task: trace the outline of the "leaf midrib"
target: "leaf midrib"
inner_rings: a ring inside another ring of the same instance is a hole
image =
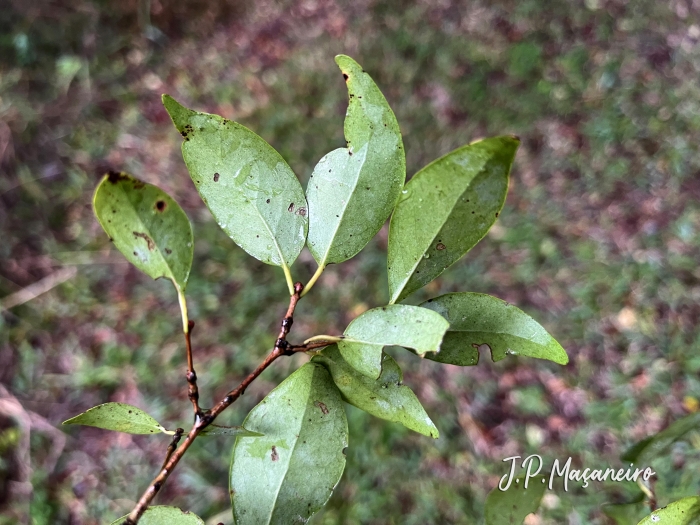
[[[294,452],[295,451],[300,440],[301,433],[304,423],[306,414],[309,409],[308,401],[311,396],[311,392],[313,388],[313,377],[316,371],[314,368],[309,384],[309,388],[304,402],[304,412],[300,420],[300,424],[294,434],[296,437],[292,448],[289,454],[289,458],[285,466],[285,470],[280,482],[275,493],[274,504],[271,506],[269,515],[266,523],[269,525],[278,503],[279,499],[279,494],[289,472],[289,466],[291,463]]]
[[[375,135],[373,133],[371,138],[360,149],[360,150],[366,146],[367,150],[360,165],[353,185],[350,191],[348,200],[341,213],[339,219],[331,237],[331,238],[321,263],[319,263],[319,266],[325,266],[329,254],[333,245],[333,243],[339,230],[354,194],[359,182],[361,172],[366,162],[369,151],[369,143]],[[351,152],[350,148],[338,148],[338,150],[344,150],[349,153]]]

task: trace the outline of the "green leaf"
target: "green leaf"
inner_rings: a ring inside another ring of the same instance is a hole
[[[437,354],[426,354],[426,358],[443,363],[465,366],[477,364],[479,356],[478,347],[482,345],[489,345],[494,363],[510,355],[523,356],[547,359],[563,365],[568,364],[568,356],[559,343],[537,322],[518,308],[497,298],[484,294],[463,292],[447,294],[424,302],[421,306],[433,310],[443,316],[449,322],[450,327]]]
[[[112,172],[104,176],[96,190],[93,202],[95,213],[100,223],[115,245],[130,262],[154,279],[164,277],[171,280],[180,292],[185,290],[191,267],[193,256],[193,235],[190,222],[181,207],[168,195],[156,186],[141,181],[125,173]]]
[[[483,238],[498,216],[503,206],[508,188],[509,173],[520,140],[515,137],[504,136],[481,140],[460,148],[432,162],[417,173],[406,186],[391,219],[388,249],[388,273],[391,304],[401,300],[431,281],[460,258]]]
[[[193,513],[169,506],[150,506],[144,513],[139,521],[139,525],[204,525],[204,521]],[[129,515],[125,515],[112,523],[111,525],[122,525]]]
[[[395,206],[406,178],[405,155],[400,130],[394,114],[383,95],[369,75],[350,57],[338,54],[336,61],[344,76],[349,94],[349,103],[344,126],[347,148],[336,149],[322,158],[315,168],[307,186],[307,196],[309,207],[309,222],[308,247],[319,266],[342,262],[356,255],[376,234],[390,215]]]
[[[642,520],[638,525],[662,525],[666,524],[673,525],[697,525],[700,521],[700,496],[694,496],[681,499],[653,512]]]
[[[251,431],[242,426],[223,426],[212,424],[199,433],[202,435],[223,435],[230,436],[253,437],[259,437],[263,435],[257,432]]]
[[[410,388],[402,384],[403,378],[402,372],[396,362],[391,356],[384,354],[382,360],[382,370],[379,379],[374,380],[358,372],[345,361],[336,345],[331,345],[313,358],[311,362],[319,362],[328,369],[334,382],[341,392],[344,401],[376,417],[401,424],[421,434],[438,439],[439,432]]]
[[[304,523],[325,504],[341,477],[345,464],[344,450],[348,441],[347,419],[341,397],[326,369],[318,363],[307,363],[287,378],[250,412],[244,423],[245,428],[264,434],[264,437],[248,438],[238,437],[233,449],[230,473],[230,488],[235,524],[249,525]]]
[[[502,491],[498,488],[493,489],[487,496],[485,506],[485,517],[486,525],[509,525],[522,524],[526,516],[537,511],[546,488],[545,478],[541,476],[534,476],[529,479],[527,489],[524,488],[524,477],[515,478],[520,481],[513,480],[507,491]]]
[[[676,421],[660,432],[653,436],[648,437],[638,442],[627,450],[621,457],[622,461],[634,463],[641,465],[647,465],[653,460],[663,453],[669,446],[680,439],[691,430],[695,430],[700,428],[700,411],[684,417]]]
[[[63,422],[64,426],[73,424],[89,426],[133,434],[152,434],[166,431],[155,419],[140,409],[134,406],[122,403],[105,403],[92,408],[83,413],[78,415]]]
[[[196,112],[186,108],[167,95],[163,95],[163,103],[177,129],[184,137],[182,148],[183,157],[198,192],[220,226],[234,242],[255,258],[272,265],[290,267],[305,244],[308,225],[307,205],[303,190],[297,178],[282,156],[263,139],[242,125],[212,114]]]
[[[350,323],[346,329],[342,340],[337,344],[344,359],[356,370],[375,379],[381,375],[382,351],[384,346],[401,346],[413,349],[420,355],[430,352],[437,352],[440,348],[440,344],[449,324],[443,317],[427,309],[416,306],[402,305],[390,305],[366,311]]]
[[[643,508],[645,497],[643,493],[640,491],[634,499],[625,503],[612,504],[612,503],[602,505],[601,510],[605,515],[614,520],[617,525],[636,525],[639,521],[639,516]]]

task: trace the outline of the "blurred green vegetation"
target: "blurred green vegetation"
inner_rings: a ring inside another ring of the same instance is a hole
[[[0,523],[101,524],[126,513],[159,467],[168,438],[128,436],[90,428],[54,429],[65,419],[104,401],[133,403],[173,427],[189,421],[177,300],[169,283],[148,280],[113,251],[91,212],[91,197],[99,176],[109,169],[123,170],[163,187],[178,199],[193,222],[196,237],[194,270],[188,289],[202,402],[206,407],[251,370],[271,345],[288,293],[280,270],[252,260],[220,231],[194,190],[179,154],[179,139],[159,101],[165,91],[192,107],[230,117],[253,129],[278,149],[305,183],[318,158],[343,144],[342,126],[347,94],[332,57],[341,52],[355,57],[374,78],[394,108],[404,136],[409,175],[438,156],[481,136],[512,133],[522,137],[506,208],[488,236],[459,263],[409,301],[458,290],[491,293],[531,313],[559,339],[572,357],[569,366],[512,358],[493,365],[485,355],[477,368],[447,367],[393,352],[442,434],[436,442],[348,407],[351,435],[346,473],[327,507],[312,522],[381,524],[482,523],[484,497],[506,471],[502,458],[539,452],[548,463],[571,456],[578,467],[616,466],[624,448],[700,406],[700,155],[700,6],[689,0],[494,1],[308,0],[301,2],[254,2],[56,0],[38,3],[8,0],[0,15],[0,296],[20,303],[0,313]],[[385,229],[354,260],[330,268],[299,307],[291,340],[341,331],[354,316],[386,301]],[[194,511],[214,523],[230,523],[227,479],[231,440],[221,437],[197,441],[157,500]],[[600,504],[620,501],[634,489],[617,483],[553,490],[531,524],[608,524]],[[660,474],[656,489],[660,505],[700,490],[700,438],[694,433],[651,465]],[[239,424],[250,408],[306,358],[300,355],[270,368],[223,417],[222,424]],[[316,267],[306,251],[292,270],[296,279],[307,280]],[[16,293],[48,290],[30,301]]]

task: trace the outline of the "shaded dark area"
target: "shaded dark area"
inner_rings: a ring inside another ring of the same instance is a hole
[[[332,58],[339,52],[354,56],[375,79],[395,111],[404,136],[409,176],[433,159],[479,137],[512,133],[522,138],[505,209],[487,237],[461,261],[409,300],[413,303],[454,290],[491,293],[530,313],[561,341],[572,359],[567,367],[512,357],[494,365],[483,352],[478,367],[449,367],[393,352],[442,435],[436,442],[349,409],[351,435],[346,473],[326,509],[311,521],[318,523],[481,523],[485,496],[505,472],[504,457],[539,453],[548,460],[571,457],[577,467],[622,466],[617,458],[629,444],[700,408],[700,155],[700,6],[697,1],[476,2],[307,0],[303,2],[7,1],[0,14],[0,523],[103,524],[127,512],[161,463],[170,438],[119,434],[91,428],[60,428],[60,422],[101,402],[134,403],[173,428],[189,424],[190,416],[178,306],[172,287],[137,272],[113,249],[91,212],[91,194],[104,173],[125,171],[164,188],[180,202],[195,226],[195,261],[188,294],[197,329],[193,339],[202,405],[207,407],[250,372],[272,345],[288,297],[282,271],[251,259],[220,231],[191,184],[179,151],[181,139],[160,103],[161,94],[245,124],[277,148],[305,184],[317,160],[344,143],[342,128],[348,93]],[[386,228],[358,257],[329,269],[297,311],[290,342],[321,333],[339,333],[359,312],[386,303]],[[156,500],[194,511],[214,523],[231,523],[227,477],[231,439],[220,435],[196,444]],[[607,523],[598,508],[633,489],[616,483],[551,492],[528,524]],[[699,492],[700,441],[692,434],[655,462],[659,504]],[[300,356],[274,364],[222,418],[221,425],[238,425],[256,402],[307,358]],[[292,269],[296,279],[308,280],[316,266],[306,251]]]

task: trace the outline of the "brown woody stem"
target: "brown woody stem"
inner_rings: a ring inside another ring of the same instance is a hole
[[[132,511],[122,525],[136,525],[139,520],[181,459],[200,433],[215,420],[217,416],[241,396],[250,384],[279,357],[309,350],[318,347],[313,344],[292,346],[285,340],[293,323],[294,312],[304,287],[302,283],[298,282],[294,284],[294,292],[290,299],[289,307],[281,323],[280,331],[272,351],[255,370],[248,375],[237,387],[227,393],[225,397],[211,409],[204,412],[199,411],[199,417],[195,417],[195,423],[180,446],[175,449],[182,433],[181,429],[178,430],[166,453],[166,458],[160,471],[143,494]],[[196,393],[196,378],[191,382],[189,376],[190,370],[194,376],[189,335],[193,324],[186,334],[186,338],[188,350],[188,382],[190,386],[190,397],[192,401],[192,390],[193,384]],[[199,409],[196,399],[193,403],[196,415]]]

